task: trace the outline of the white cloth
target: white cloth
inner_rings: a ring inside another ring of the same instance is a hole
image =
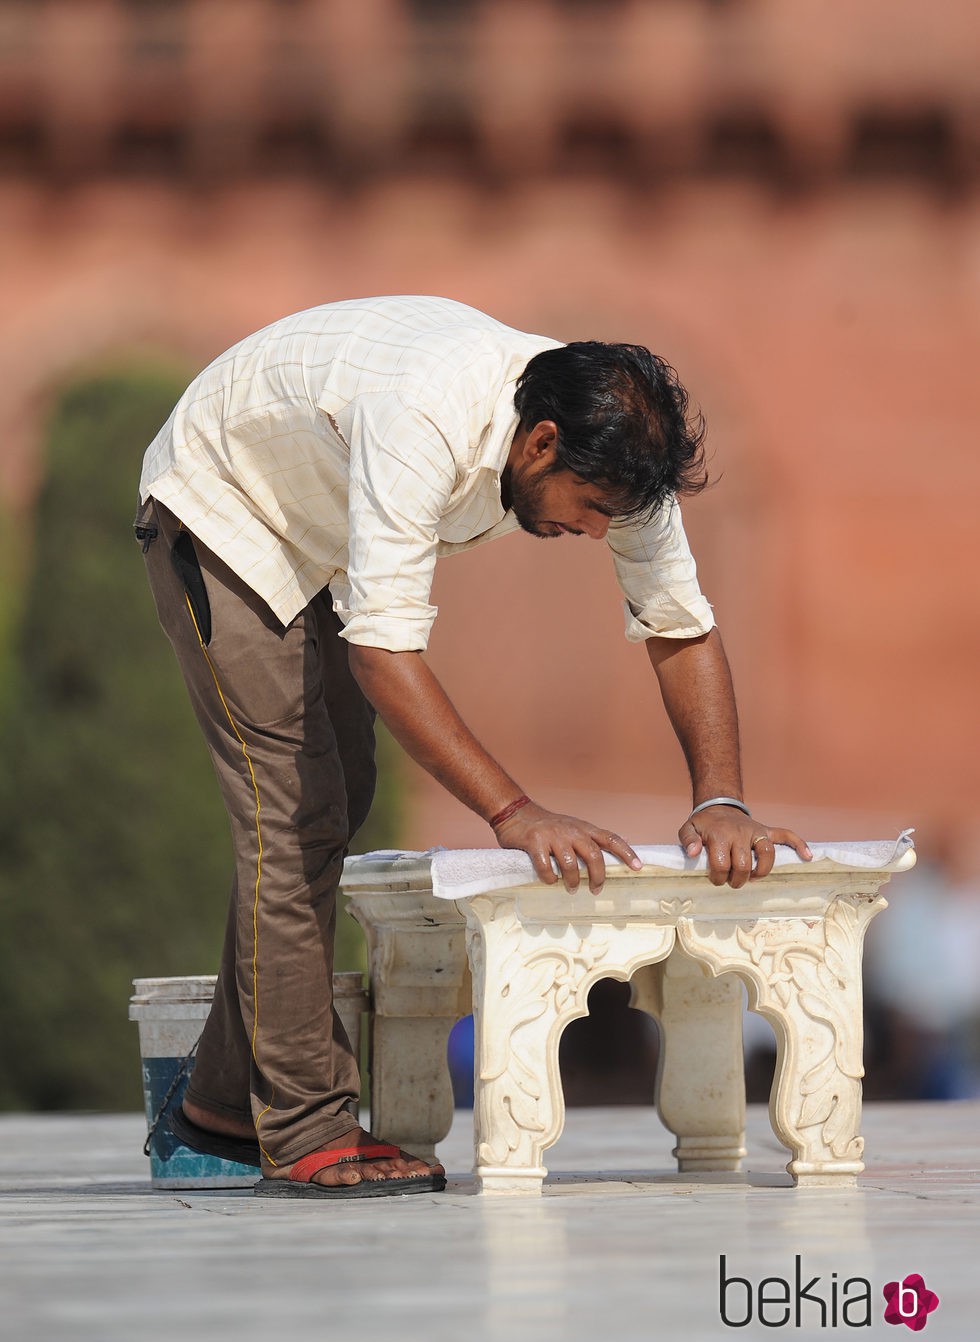
[[[523,851],[499,849],[471,849],[467,850],[434,850],[431,855],[432,892],[440,898],[458,899],[508,888],[538,883],[531,858]],[[814,863],[826,862],[844,867],[880,870],[893,866],[913,845],[911,830],[905,830],[897,840],[878,841],[811,843]],[[646,869],[668,871],[707,871],[707,858],[704,852],[694,859],[688,858],[679,845],[633,846]],[[812,865],[803,861],[793,849],[777,845],[775,869]],[[606,868],[625,865],[606,853]]]
[[[240,342],[210,365],[189,387],[146,453],[139,495],[159,499],[287,623],[328,584],[348,641],[397,651],[425,649],[436,610],[429,599],[435,560],[515,530],[517,522],[501,505],[500,478],[518,422],[513,400],[516,381],[532,356],[561,342],[514,330],[471,308],[439,297],[387,297],[328,304],[281,320]],[[607,538],[624,595],[627,638],[699,636],[715,623],[701,592],[676,503],[644,526],[613,524]]]

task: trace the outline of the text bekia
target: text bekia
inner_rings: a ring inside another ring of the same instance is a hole
[[[728,1274],[726,1255],[721,1255],[719,1262],[719,1304],[721,1321],[727,1326],[737,1328],[746,1327],[755,1320],[764,1327],[775,1328],[790,1326],[864,1328],[872,1325],[871,1283],[863,1277],[850,1277],[840,1282],[835,1271],[827,1279],[817,1275],[807,1278],[800,1255],[795,1255],[793,1279],[769,1275],[755,1284],[746,1277]]]

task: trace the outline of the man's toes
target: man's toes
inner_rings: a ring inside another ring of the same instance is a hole
[[[376,1162],[376,1166],[382,1171],[382,1178],[405,1178],[410,1177],[417,1172],[413,1163],[401,1156]]]
[[[362,1178],[368,1181],[378,1181],[397,1176],[397,1171],[391,1161],[371,1161],[362,1163],[358,1167],[362,1173]]]
[[[443,1165],[437,1161],[430,1164],[422,1159],[402,1150],[400,1155],[403,1162],[407,1164],[409,1173],[423,1175],[445,1175],[445,1169]]]
[[[418,1177],[432,1175],[440,1175],[445,1173],[444,1168],[438,1163],[431,1165],[422,1159],[405,1152],[401,1152],[398,1164],[402,1177]]]
[[[351,1164],[341,1164],[320,1170],[313,1177],[314,1181],[324,1186],[353,1185],[362,1181],[363,1175],[360,1168]]]
[[[444,1173],[443,1167],[439,1164],[431,1165],[408,1152],[400,1151],[398,1157],[380,1158],[374,1160],[345,1162],[326,1168],[315,1176],[315,1181],[327,1186],[339,1184],[352,1185],[363,1181],[374,1182],[389,1179],[404,1179]]]
[[[430,1174],[429,1166],[415,1157],[401,1151],[397,1157],[385,1158],[365,1163],[361,1168],[365,1171],[372,1170],[371,1175],[365,1173],[365,1177],[376,1179],[403,1179]]]

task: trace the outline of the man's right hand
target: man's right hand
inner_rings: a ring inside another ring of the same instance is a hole
[[[548,884],[556,884],[560,876],[569,892],[577,891],[581,877],[579,859],[583,862],[587,871],[590,891],[594,894],[601,892],[605,879],[604,851],[618,858],[636,871],[643,865],[633,849],[619,835],[571,816],[553,813],[530,801],[493,829],[500,847],[524,850],[530,856],[539,879]]]

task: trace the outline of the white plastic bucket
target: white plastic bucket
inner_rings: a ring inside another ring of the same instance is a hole
[[[192,1058],[161,1113],[161,1108],[181,1066],[199,1038],[210,1008],[217,977],[205,976],[135,979],[128,1017],[138,1023],[144,1098],[148,1130],[159,1117],[149,1150],[152,1186],[164,1189],[236,1188],[253,1186],[261,1175],[256,1168],[194,1152],[176,1140],[168,1128],[167,1115],[181,1104],[193,1063]],[[367,997],[359,971],[334,974],[334,1002],[357,1059],[360,1054],[360,1016],[367,1008]]]

